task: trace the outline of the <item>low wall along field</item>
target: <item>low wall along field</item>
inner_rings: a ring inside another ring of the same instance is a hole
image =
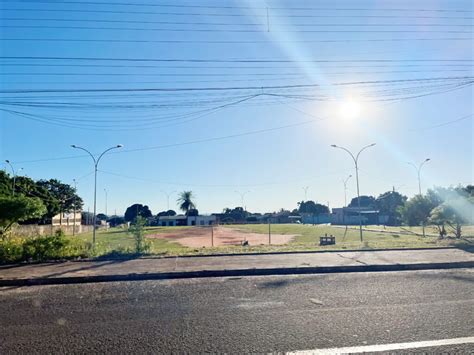
[[[64,225],[63,226],[41,225],[18,225],[12,228],[13,234],[25,237],[52,235],[56,231],[61,229],[66,235],[73,235],[73,225],[68,226]],[[75,233],[78,234],[83,233],[92,232],[92,225],[79,225],[75,227]]]

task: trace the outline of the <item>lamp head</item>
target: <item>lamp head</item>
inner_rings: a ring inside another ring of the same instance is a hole
[[[332,143],[331,147],[335,148],[339,147],[337,145],[333,144]]]
[[[8,159],[4,161],[7,163],[11,163],[10,162]]]
[[[116,148],[120,148],[124,146],[122,144],[118,144],[116,147]]]
[[[72,144],[71,146],[72,148],[76,148],[78,147],[74,144]]]

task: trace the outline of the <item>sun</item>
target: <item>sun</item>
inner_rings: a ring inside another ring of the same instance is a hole
[[[341,102],[339,106],[339,113],[341,117],[342,118],[351,120],[356,118],[360,116],[361,111],[361,107],[360,103],[352,99],[348,99]]]

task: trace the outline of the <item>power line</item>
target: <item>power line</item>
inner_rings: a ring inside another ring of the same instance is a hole
[[[299,61],[280,59],[219,59],[177,58],[123,58],[89,57],[67,57],[45,56],[0,56],[0,60],[66,60],[89,61],[111,61],[156,62],[181,62],[204,63],[371,63],[378,62],[387,63],[410,62],[465,62],[473,62],[474,59],[389,59],[361,59],[333,60],[329,59],[323,60],[303,60]]]
[[[408,130],[410,131],[413,132],[423,131],[441,127],[449,125],[462,121],[470,119],[472,119],[472,118],[474,114],[471,113],[471,114],[461,117],[457,119],[441,123],[434,125],[418,128]]]
[[[176,88],[118,88],[96,89],[48,89],[26,90],[4,90],[0,91],[0,94],[29,93],[58,93],[65,92],[69,93],[76,92],[76,93],[83,92],[165,92],[196,91],[221,91],[244,90],[265,90],[293,88],[313,88],[322,86],[317,84],[299,84],[297,85],[260,86],[230,87],[210,87]],[[365,84],[386,83],[431,81],[444,80],[472,80],[474,77],[470,76],[460,76],[456,77],[440,77],[426,78],[410,79],[388,80],[363,81],[334,83],[330,85],[356,85]]]
[[[62,0],[59,4],[97,5],[118,6],[152,7],[179,8],[196,8],[219,9],[232,9],[275,10],[293,10],[306,11],[310,10],[325,11],[380,11],[413,12],[455,12],[468,13],[473,11],[457,9],[442,9],[396,8],[385,8],[381,9],[373,8],[342,8],[338,7],[334,8],[330,7],[261,7],[239,6],[206,5],[172,4],[141,3],[121,2],[108,2],[86,1],[66,1]],[[25,3],[45,3],[54,4],[58,5],[58,1],[44,0],[4,0],[4,2]]]
[[[2,17],[0,21],[28,21],[69,22],[82,22],[105,23],[124,23],[137,24],[170,25],[185,25],[200,26],[204,25],[209,26],[230,26],[235,27],[239,26],[246,27],[260,27],[264,28],[267,25],[263,23],[246,23],[224,22],[212,22],[202,21],[198,22],[180,21],[158,21],[124,20],[92,19],[75,19],[53,18],[22,18]],[[360,23],[356,24],[344,23],[286,23],[272,22],[274,26],[279,27],[424,27],[473,27],[473,24],[425,24],[401,23],[396,24],[378,23]]]
[[[242,76],[263,77],[270,76],[277,76],[283,79],[287,76],[292,77],[296,76],[301,78],[313,74],[317,74],[314,72],[306,72],[292,73],[260,73],[262,72],[254,73],[202,73],[122,73],[79,73],[81,72],[73,73],[68,72],[59,73],[43,72],[45,73],[31,72],[8,72],[0,73],[0,76],[81,76],[95,76],[99,77],[104,76],[113,76],[117,77],[124,76],[146,76],[175,77],[211,77]],[[378,71],[353,71],[339,72],[323,71],[323,74],[328,75],[367,74],[384,74],[395,73],[399,74],[408,73],[424,73],[428,72],[432,73],[439,72],[471,72],[471,69],[443,69],[439,70],[435,69],[429,69],[425,70],[400,70]]]
[[[145,11],[130,11],[108,10],[60,9],[55,9],[15,8],[3,8],[2,11],[25,12],[43,12],[76,13],[125,14],[151,15],[170,16],[196,16],[219,17],[233,17],[238,18],[249,16],[245,14],[233,13],[229,14],[198,12],[167,12]],[[291,14],[283,15],[276,15],[272,14],[270,18],[395,18],[428,19],[445,19],[468,20],[474,19],[473,17],[449,16],[431,16],[419,15],[413,16],[402,14],[404,15],[328,15],[314,15],[310,14],[298,15]],[[266,18],[266,15],[253,15],[253,17],[260,18]]]
[[[2,29],[11,28],[40,29],[51,29],[96,30],[142,31],[161,32],[199,32],[222,33],[263,33],[268,32],[264,29],[230,29],[218,30],[211,28],[206,29],[198,28],[200,29],[190,28],[185,29],[169,28],[147,28],[125,27],[111,27],[89,26],[62,26],[40,25],[2,25]],[[472,33],[472,31],[448,30],[424,30],[420,31],[410,30],[272,30],[273,33],[323,33],[327,34],[332,33],[378,33],[408,33],[412,34],[429,33],[458,34],[465,34]]]
[[[96,43],[151,43],[174,44],[226,44],[230,45],[235,44],[272,44],[272,41],[248,40],[192,40],[188,39],[184,40],[141,40],[135,39],[131,40],[111,38],[107,39],[60,38],[0,38],[0,41],[14,41],[53,42],[73,42]],[[336,39],[314,40],[297,40],[279,41],[279,43],[351,43],[374,42],[393,42],[416,41],[426,42],[439,41],[472,41],[473,37],[455,37],[451,38],[399,38],[377,39]]]

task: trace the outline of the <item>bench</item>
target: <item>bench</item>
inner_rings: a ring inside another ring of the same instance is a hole
[[[335,245],[336,243],[335,237],[333,236],[321,236],[320,239],[320,246],[327,245]]]

